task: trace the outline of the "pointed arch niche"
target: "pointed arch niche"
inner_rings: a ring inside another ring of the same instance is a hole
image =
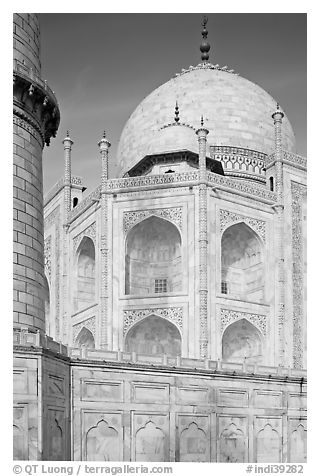
[[[167,220],[155,216],[151,216],[136,224],[129,232],[127,236],[126,243],[125,280],[125,294],[146,295],[156,293],[181,292],[182,290],[181,237],[178,228]]]
[[[77,337],[75,341],[75,346],[79,348],[85,347],[86,348],[95,348],[95,341],[92,332],[85,327],[82,327],[82,328]]]
[[[76,282],[75,305],[75,310],[77,311],[85,308],[95,303],[95,247],[91,238],[84,236],[79,245],[76,256]]]
[[[222,357],[223,361],[243,363],[245,359],[249,363],[262,363],[263,353],[263,345],[262,336],[255,326],[245,319],[241,319],[229,325],[224,332],[222,339]]]
[[[174,356],[181,355],[181,336],[179,330],[174,324],[163,318],[153,315],[151,315],[137,322],[128,332],[125,339],[125,350],[129,352],[135,352],[141,354],[154,355],[160,355],[165,354],[169,356]]]
[[[225,294],[229,294],[241,300],[248,301],[262,302],[264,299],[264,280],[263,245],[260,239],[254,231],[242,221],[229,227],[224,231],[221,241],[221,293]]]

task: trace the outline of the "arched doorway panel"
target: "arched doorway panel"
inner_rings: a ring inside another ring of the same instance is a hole
[[[229,325],[224,332],[222,339],[222,360],[230,362],[241,363],[245,361],[249,363],[262,363],[263,357],[263,342],[262,335],[255,326],[245,319],[241,319]]]
[[[95,303],[96,299],[95,282],[95,247],[91,238],[84,236],[78,248],[76,258],[76,281],[75,304],[75,311],[83,309]]]
[[[146,295],[163,293],[178,292],[182,291],[182,265],[181,236],[177,227],[167,220],[155,216],[151,216],[136,224],[129,232],[126,239],[125,280],[125,294]]]
[[[150,315],[140,321],[130,328],[125,338],[125,350],[129,352],[135,352],[139,354],[156,355],[160,355],[165,354],[169,356],[176,356],[181,355],[181,336],[177,327],[172,323],[165,319],[155,315]]]
[[[221,239],[221,294],[229,294],[242,300],[261,302],[264,300],[264,284],[265,280],[264,271],[264,251],[263,244],[257,234],[247,225],[243,222],[232,225],[225,230]]]

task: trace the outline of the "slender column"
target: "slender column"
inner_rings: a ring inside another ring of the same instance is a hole
[[[73,142],[69,136],[69,131],[67,131],[66,137],[63,141],[64,149],[64,198],[65,216],[71,210],[71,151]],[[65,217],[65,222],[67,217]]]
[[[272,116],[274,122],[275,144],[275,189],[277,197],[277,202],[274,208],[275,208],[277,215],[277,234],[276,238],[277,254],[277,290],[278,294],[276,315],[278,320],[279,354],[279,365],[285,365],[285,347],[284,332],[285,310],[285,280],[284,257],[284,214],[283,191],[283,173],[282,150],[282,120],[284,116],[283,112],[281,112],[277,104],[277,110]]]
[[[68,343],[68,324],[70,316],[69,315],[69,289],[70,289],[68,280],[69,268],[69,247],[68,234],[69,232],[68,215],[71,209],[71,153],[73,142],[69,135],[69,131],[67,131],[66,138],[62,141],[64,148],[64,207],[63,230],[63,263],[62,268],[63,272],[62,283],[62,294],[63,298],[62,309],[62,321],[61,321],[58,329],[56,329],[56,339]]]
[[[101,327],[101,348],[107,348],[108,344],[107,336],[108,314],[108,255],[109,255],[107,234],[108,232],[108,197],[107,192],[108,170],[108,152],[111,145],[109,141],[106,138],[106,134],[104,131],[102,139],[98,143],[100,150],[102,166],[101,173],[101,286],[100,305]]]
[[[208,328],[207,321],[208,309],[207,298],[208,294],[207,275],[207,250],[208,246],[207,227],[207,187],[206,156],[206,150],[207,136],[209,132],[206,128],[203,127],[203,118],[201,118],[201,126],[197,131],[199,147],[199,277],[200,283],[199,281],[200,321],[200,358],[206,358],[208,353]]]

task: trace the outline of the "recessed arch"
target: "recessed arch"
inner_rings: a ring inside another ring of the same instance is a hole
[[[95,348],[95,342],[94,337],[91,331],[85,327],[83,327],[77,336],[76,340],[75,341],[75,346],[81,348],[81,347],[90,348]]]
[[[224,361],[235,362],[261,363],[263,354],[263,341],[262,336],[258,329],[246,319],[241,319],[231,324],[225,329],[222,339],[222,358]]]
[[[169,356],[174,356],[181,355],[181,336],[177,327],[172,323],[166,319],[155,315],[151,315],[140,320],[130,328],[125,337],[125,350],[129,352],[135,352],[141,354],[154,355],[160,355],[165,354]]]
[[[248,225],[243,222],[239,222],[228,227],[224,232],[221,239],[221,293],[225,294],[229,294],[242,300],[261,302],[264,300],[264,250],[262,241],[254,231]]]
[[[171,222],[165,219],[152,215],[136,224],[129,232],[126,238],[125,283],[125,294],[147,295],[157,293],[180,292],[182,289],[181,235],[177,227]]]
[[[87,307],[96,302],[95,301],[95,247],[92,239],[86,236],[84,236],[79,244],[76,255],[76,285],[75,306],[75,310],[79,310]]]
[[[45,316],[45,322],[46,334],[50,336],[52,336],[52,332],[51,313],[51,308],[50,289],[49,282],[45,274],[44,276],[44,296]]]

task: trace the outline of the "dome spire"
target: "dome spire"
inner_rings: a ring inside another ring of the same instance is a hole
[[[179,110],[178,101],[176,101],[175,112],[175,117],[174,119],[176,123],[178,123],[180,119],[179,116]]]
[[[200,47],[201,55],[201,60],[206,63],[209,59],[209,57],[210,45],[207,40],[208,31],[206,27],[208,21],[208,17],[205,15],[203,16],[202,25],[203,29],[202,30],[202,34],[203,40],[201,43]]]

